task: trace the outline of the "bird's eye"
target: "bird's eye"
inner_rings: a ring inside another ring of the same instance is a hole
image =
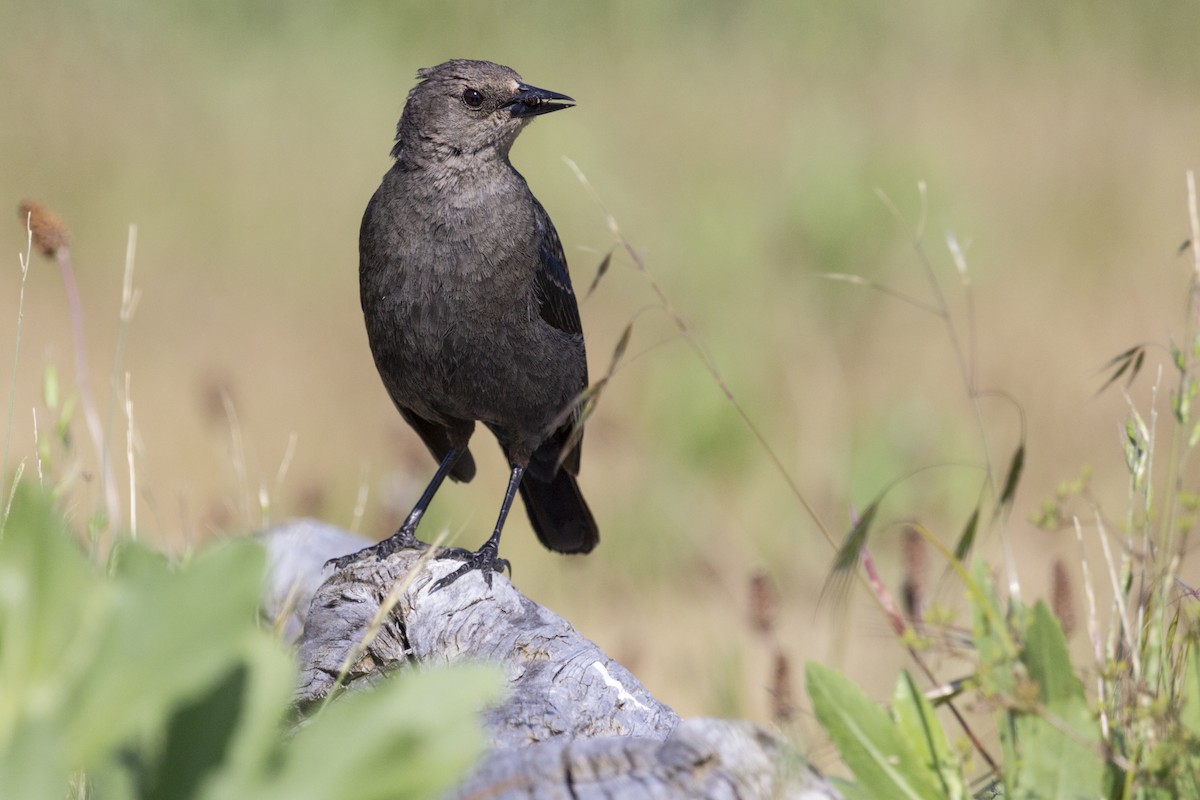
[[[463,101],[469,108],[479,108],[482,104],[484,99],[482,94],[474,88],[467,88],[462,95]]]

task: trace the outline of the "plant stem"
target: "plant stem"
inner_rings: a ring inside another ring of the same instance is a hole
[[[0,461],[0,469],[7,469],[9,456],[14,412],[23,321],[23,302],[32,249],[32,239],[31,212],[26,213],[27,236],[26,253],[18,255],[21,268],[21,277],[18,298],[17,322],[12,373],[9,396],[8,411],[3,452],[3,457]],[[3,534],[8,514],[8,503],[0,514],[0,535]]]
[[[111,466],[107,457],[102,426],[89,386],[81,303],[71,264],[69,248],[63,245],[55,253],[67,297],[73,340],[77,383],[86,423],[99,460],[100,480],[108,517],[106,527],[111,527],[119,520],[120,508]]]

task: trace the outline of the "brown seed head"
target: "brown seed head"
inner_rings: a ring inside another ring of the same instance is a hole
[[[766,571],[759,569],[752,574],[750,580],[751,625],[757,631],[764,634],[770,634],[774,627],[778,602],[775,590]]]
[[[28,223],[34,244],[46,257],[54,257],[60,249],[68,248],[70,241],[70,234],[63,220],[40,202],[26,199],[21,202],[18,209],[22,224]]]
[[[902,549],[904,566],[904,577],[902,592],[905,611],[909,618],[915,620],[919,619],[923,616],[927,565],[926,544],[917,529],[910,527],[905,530]]]
[[[1052,567],[1052,610],[1061,623],[1065,636],[1069,637],[1075,628],[1076,620],[1075,607],[1070,574],[1061,558],[1054,560]]]
[[[791,686],[790,663],[786,655],[781,652],[776,652],[773,668],[771,696],[772,700],[771,717],[776,724],[783,725],[792,721],[795,715],[796,707]]]

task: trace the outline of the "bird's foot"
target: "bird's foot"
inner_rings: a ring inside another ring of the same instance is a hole
[[[428,549],[429,545],[417,539],[411,529],[403,527],[394,534],[388,538],[350,554],[326,561],[326,566],[332,566],[335,570],[340,570],[351,564],[374,555],[377,560],[383,560],[392,554],[405,549]]]
[[[449,548],[437,551],[436,557],[464,561],[458,569],[435,582],[431,589],[431,593],[440,591],[471,571],[480,570],[488,589],[492,587],[492,574],[496,572],[511,571],[511,566],[508,560],[498,557],[497,547],[490,539],[477,551],[468,551],[461,548]]]

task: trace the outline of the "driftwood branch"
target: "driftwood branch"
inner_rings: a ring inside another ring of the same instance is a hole
[[[559,616],[521,595],[503,575],[494,575],[490,590],[479,573],[470,573],[441,591],[430,594],[430,585],[459,566],[458,562],[428,558],[421,550],[401,551],[384,560],[365,559],[331,575],[323,562],[363,547],[364,539],[312,520],[299,520],[264,533],[270,565],[264,610],[297,644],[301,676],[295,702],[304,707],[325,697],[348,662],[350,680],[380,679],[393,667],[407,663],[436,664],[485,660],[499,665],[508,677],[508,699],[484,715],[492,748],[450,796],[458,798],[623,797],[838,798],[838,794],[780,738],[749,723],[706,719],[684,720],[654,697],[628,672]]]

